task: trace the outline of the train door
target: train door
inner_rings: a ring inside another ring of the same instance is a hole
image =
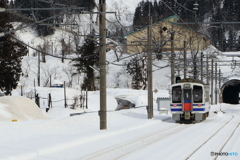
[[[183,111],[191,111],[192,109],[192,92],[191,88],[187,89],[183,89],[183,103],[184,101],[183,106]]]

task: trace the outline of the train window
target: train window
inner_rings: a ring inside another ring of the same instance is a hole
[[[174,86],[176,87],[172,87],[172,103],[181,103],[181,94],[182,96],[181,86]]]
[[[191,89],[184,89],[184,100],[191,100]]]
[[[193,86],[193,102],[196,103],[202,103],[203,97],[202,98],[203,93],[202,88],[201,86]]]

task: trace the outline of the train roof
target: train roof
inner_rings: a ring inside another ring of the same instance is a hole
[[[183,79],[176,83],[182,83],[189,82],[196,83],[205,84],[203,82],[197,79],[185,78],[187,79]]]

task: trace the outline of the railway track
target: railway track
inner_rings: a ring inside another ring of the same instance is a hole
[[[101,160],[102,159],[106,160],[109,159],[120,159],[124,157],[140,150],[157,142],[161,142],[162,139],[173,137],[177,134],[185,129],[194,125],[195,124],[177,124],[173,126],[162,130],[158,130],[157,132],[147,135],[148,136],[138,137],[137,139],[123,143],[120,145],[118,145],[113,148],[103,149],[104,150],[98,152],[93,155],[90,155],[86,157],[82,158],[82,159],[86,160],[97,159]],[[218,125],[220,126],[213,131],[215,132],[211,132],[209,137],[202,142],[196,145],[200,146],[193,150],[182,159],[191,159],[192,156],[207,144],[208,140],[209,141],[219,133],[226,126],[234,119],[234,115],[230,115],[229,119],[225,121],[224,121],[223,125]],[[237,128],[236,126],[230,137],[226,138],[228,139],[222,142],[221,149],[215,151],[217,152],[221,152],[224,147],[231,138]],[[209,118],[213,118],[214,120],[214,116],[210,116]],[[172,120],[165,120],[170,122]],[[216,158],[218,157],[214,157],[212,158]],[[210,151],[209,154],[210,156]]]
[[[228,114],[232,116],[224,125],[217,130],[207,139],[196,149],[185,159],[195,159],[200,156],[205,155],[209,160],[209,156],[213,156],[210,158],[215,160],[218,158],[218,153],[221,153],[223,149],[229,141],[235,132],[238,127],[239,127],[240,123],[239,124],[239,119],[235,117],[236,116],[232,114]],[[228,131],[228,136],[226,137],[220,136],[222,131],[224,134],[224,129],[227,129]],[[208,156],[206,152],[207,148],[210,148],[211,145],[211,148],[215,148],[215,150],[210,152]],[[233,127],[229,126],[233,124],[235,124],[235,126]],[[220,141],[219,138],[219,137],[223,137]],[[215,146],[212,145],[215,144]],[[205,149],[205,153],[204,151]],[[216,152],[217,154],[215,154]],[[219,143],[216,143],[217,142]]]
[[[138,137],[138,138],[132,141],[124,143],[113,148],[111,148],[105,149],[93,155],[86,157],[80,159],[87,160],[91,160],[95,159],[102,160],[106,160],[119,159],[133,152],[152,144],[153,143],[160,140],[177,133],[193,125],[193,124],[177,124],[173,126],[165,129],[164,130],[160,130],[156,132],[142,137]]]

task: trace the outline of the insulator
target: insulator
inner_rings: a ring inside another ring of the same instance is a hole
[[[199,9],[197,8],[193,8],[193,10],[197,11]]]

